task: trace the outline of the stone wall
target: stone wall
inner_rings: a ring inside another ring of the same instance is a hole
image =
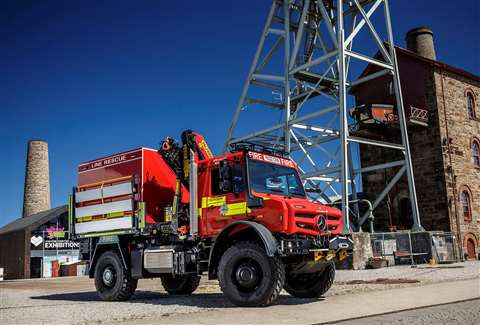
[[[464,252],[466,252],[466,239],[474,240],[478,256],[480,248],[480,169],[474,166],[471,147],[473,138],[480,139],[480,83],[475,77],[465,78],[463,73],[434,64],[426,64],[418,60],[406,57],[400,53],[398,58],[405,108],[412,106],[429,110],[429,124],[427,128],[408,124],[408,131],[421,221],[426,230],[435,230],[452,231],[457,235],[457,241],[464,244]],[[375,231],[407,229],[412,220],[405,220],[405,201],[408,197],[408,186],[404,177],[394,187],[374,212],[375,218]],[[358,88],[355,93],[358,105],[366,103],[377,103],[394,104],[386,92],[388,79],[378,79],[364,89]],[[370,199],[376,198],[399,168],[373,172],[363,175],[362,180],[363,189]],[[359,148],[362,167],[373,165],[383,162],[393,161],[402,158],[397,151],[363,145]],[[464,220],[460,192],[465,189],[469,192],[471,199],[472,221]],[[467,90],[474,94],[475,102],[476,120],[468,117],[466,95]],[[399,136],[393,129],[385,128],[377,139],[398,142]]]
[[[429,114],[429,127],[408,123],[408,130],[420,217],[422,225],[428,230],[437,230],[450,231],[450,223],[446,198],[446,189],[442,151],[441,135],[439,128],[439,116],[437,108],[437,97],[433,69],[407,57],[399,56],[400,76],[402,80],[402,88],[404,100],[404,106],[408,108],[412,106],[428,110]],[[404,176],[393,188],[375,211],[375,227],[377,231],[383,231],[409,229],[414,222],[409,216],[412,212],[408,209],[409,197],[408,184]],[[403,154],[395,150],[363,145],[359,147],[362,167],[403,159]],[[371,200],[375,199],[400,168],[384,170],[364,174],[362,178],[363,189]],[[382,94],[380,90],[388,88],[386,84],[373,86],[377,91],[373,98],[367,89],[359,89],[357,96],[357,104],[372,102],[377,102],[393,104],[393,99],[387,94]],[[400,143],[400,138],[398,127],[379,132],[381,136],[379,140]],[[384,79],[383,83],[389,82]]]
[[[27,230],[23,229],[17,231],[4,234],[0,234],[0,267],[4,267],[4,280],[28,278],[30,277],[30,236],[27,236]]]
[[[442,149],[446,182],[447,198],[452,231],[456,233],[461,242],[465,242],[465,237],[474,239],[476,246],[476,253],[479,253],[480,225],[480,169],[474,166],[472,156],[471,145],[473,138],[480,139],[480,83],[465,78],[456,74],[437,68],[434,74],[437,97],[438,112],[440,117],[439,122],[441,137],[445,144]],[[460,194],[463,189],[469,190],[471,199],[472,221],[464,221],[460,199]],[[476,119],[472,119],[468,116],[467,109],[466,94],[467,90],[471,91],[476,99],[475,103]],[[460,236],[458,236],[458,226],[460,230]]]

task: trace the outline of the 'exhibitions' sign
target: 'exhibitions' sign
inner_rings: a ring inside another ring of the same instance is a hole
[[[53,249],[57,249],[61,250],[66,249],[79,249],[80,247],[80,243],[67,240],[46,240],[44,244],[45,250]]]
[[[32,235],[30,240],[31,244],[31,249],[34,250],[76,250],[80,248],[80,243],[75,241],[60,239],[48,239],[48,237],[45,238],[41,235]]]

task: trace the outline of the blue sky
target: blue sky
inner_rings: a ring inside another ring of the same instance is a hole
[[[49,141],[52,206],[63,205],[76,180],[76,166],[80,162],[108,154],[141,146],[154,147],[167,135],[178,137],[182,130],[192,128],[204,134],[215,153],[220,151],[270,4],[268,0],[222,1],[35,1],[2,1],[0,5],[0,147],[2,151],[0,162],[0,226],[21,215],[26,147],[28,139],[41,138]],[[476,0],[462,1],[462,5],[452,5],[452,1],[442,0],[408,1],[390,0],[396,44],[403,46],[405,32],[414,27],[425,25],[431,27],[435,34],[437,56],[439,60],[480,75],[478,56],[480,40],[477,36],[479,5]]]

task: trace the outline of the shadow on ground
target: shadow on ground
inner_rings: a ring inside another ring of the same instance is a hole
[[[226,297],[220,293],[201,293],[197,294],[172,296],[165,293],[149,291],[137,291],[130,299],[127,303],[137,303],[157,305],[181,305],[205,308],[235,308],[236,306],[230,303]],[[55,294],[51,294],[39,296],[32,296],[31,299],[39,300],[71,302],[90,302],[97,301],[101,302],[101,300],[94,291],[89,292],[61,293]],[[313,299],[301,299],[292,297],[288,295],[281,295],[275,305],[299,305],[306,304],[323,300],[325,298]]]

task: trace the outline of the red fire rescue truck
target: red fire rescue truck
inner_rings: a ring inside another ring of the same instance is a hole
[[[283,288],[295,297],[319,297],[329,289],[334,279],[335,271],[333,260],[336,254],[350,248],[351,240],[341,236],[341,212],[335,208],[313,203],[308,200],[296,164],[285,155],[250,144],[233,145],[230,153],[214,157],[202,136],[192,131],[184,131],[181,145],[169,137],[163,141],[160,150],[141,148],[82,163],[78,168],[78,183],[70,199],[69,215],[73,236],[83,242],[82,252],[89,260],[89,276],[94,279],[98,295],[104,300],[128,300],[135,291],[138,279],[159,277],[166,291],[171,294],[190,294],[198,287],[201,274],[208,274],[209,279],[217,279],[224,294],[235,304],[241,306],[264,306],[273,303]]]

